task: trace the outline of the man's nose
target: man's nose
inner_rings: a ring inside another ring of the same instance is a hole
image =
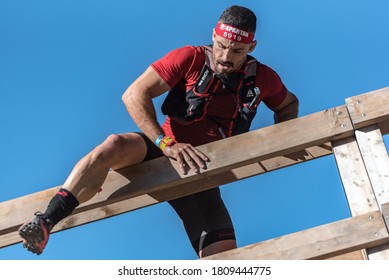
[[[222,55],[222,59],[225,63],[226,62],[231,60],[231,50],[227,49],[225,49],[226,50],[223,50]]]

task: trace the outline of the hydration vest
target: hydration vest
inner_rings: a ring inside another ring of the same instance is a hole
[[[230,94],[235,94],[238,108],[237,116],[231,119],[232,125],[232,135],[240,134],[249,131],[251,123],[257,111],[257,107],[262,98],[259,88],[255,85],[257,70],[257,60],[249,55],[242,70],[229,74],[227,78],[222,77],[215,73],[211,47],[205,45],[205,62],[198,79],[193,87],[186,92],[175,87],[170,90],[162,105],[162,113],[185,125],[208,118],[212,120],[207,114],[207,106],[214,92],[221,83],[225,86],[233,89]],[[225,136],[219,128],[224,138]]]

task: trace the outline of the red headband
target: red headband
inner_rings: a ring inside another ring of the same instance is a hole
[[[233,26],[227,24],[221,23],[217,23],[215,30],[216,34],[230,40],[241,43],[248,44],[252,42],[254,38],[254,34],[246,31],[244,31]]]

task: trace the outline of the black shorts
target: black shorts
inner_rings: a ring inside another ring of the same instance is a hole
[[[223,240],[236,240],[231,218],[222,200],[219,187],[169,201],[168,202],[175,210],[183,222],[186,231],[192,245],[197,254],[205,247],[215,242]],[[147,147],[147,153],[144,161],[150,160],[159,157],[163,156],[162,151],[147,137],[143,133],[139,133],[143,138]]]

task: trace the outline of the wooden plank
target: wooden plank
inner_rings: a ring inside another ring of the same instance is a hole
[[[239,175],[233,172],[238,168],[250,165],[254,166],[261,162],[276,157],[293,154],[306,148],[318,145],[353,135],[353,129],[345,106],[341,106],[310,115],[233,137],[198,147],[209,156],[211,160],[206,170],[198,174],[190,172],[186,175],[180,175],[176,162],[165,157],[160,158],[115,172],[111,172],[103,186],[103,191],[87,202],[79,206],[74,212],[77,213],[101,207],[146,194],[156,193],[179,186],[185,186],[185,194],[193,193],[208,188],[225,181],[239,179]],[[0,234],[5,234],[16,230],[22,223],[31,218],[31,214],[39,210],[43,211],[55,191],[52,189],[6,202],[0,203],[0,213],[4,213],[7,219],[0,219]],[[230,174],[230,179],[223,178],[226,173]],[[159,176],[152,176],[157,169]],[[249,172],[241,177],[251,176]]]
[[[346,99],[347,107],[354,126],[356,129],[389,120],[389,86],[378,90],[359,95]]]
[[[367,258],[367,256],[365,254],[365,250],[360,250],[352,252],[344,254],[343,254],[329,258],[326,259],[328,260],[366,260]]]
[[[76,210],[69,218],[65,219],[54,228],[53,232],[55,232],[113,216],[141,208],[153,205],[157,203],[184,196],[190,194],[193,188],[189,184],[183,186],[179,186],[148,194],[138,196],[114,203],[84,211]],[[277,169],[296,164],[331,154],[332,149],[329,143],[309,148],[297,154],[305,155],[303,160],[301,157],[295,159],[289,155],[276,157],[265,161],[238,168],[214,177],[210,177],[210,181],[203,184],[196,182],[198,191],[203,190],[199,187],[203,186],[204,190],[224,184],[243,179],[259,174],[276,170]],[[32,203],[41,199],[43,203],[47,203],[58,187],[44,191],[28,196],[5,202],[0,204],[0,210],[7,209],[12,212],[17,210],[21,205],[25,205],[24,212],[30,215],[39,208],[36,208],[26,211]],[[10,233],[4,233],[0,238],[0,248],[14,244],[21,241],[16,231],[20,225],[9,229]],[[118,180],[110,180],[110,183],[118,183]],[[22,224],[25,221],[20,220]]]
[[[353,216],[360,215],[380,208],[380,205],[385,204],[388,200],[389,181],[388,174],[389,170],[388,157],[380,130],[378,124],[373,126],[362,128],[355,132],[357,138],[344,139],[333,142],[333,150],[338,166],[349,204],[351,212]],[[370,259],[389,259],[389,245],[384,245],[367,249],[366,255]]]
[[[377,124],[372,126],[365,127],[355,131],[355,134],[369,177],[373,187],[378,204],[382,205],[389,202],[389,158],[382,135]]]
[[[354,135],[352,137],[332,142],[333,147],[333,151],[336,161],[350,209],[352,216],[356,216],[379,210],[378,204],[375,198],[374,192],[366,169],[363,160],[358,144]],[[364,259],[368,259],[368,254],[365,249],[358,251]],[[342,256],[338,256],[334,259],[342,259]]]
[[[0,248],[4,247],[21,242],[21,240],[20,236],[19,236],[17,231],[12,231],[14,232],[11,232],[4,234],[0,236]]]
[[[276,157],[277,160],[272,159],[268,160],[264,160],[259,163],[264,169],[266,171],[270,171],[289,166],[298,163],[321,157],[327,155],[332,154],[332,148],[331,143],[323,143],[323,144],[308,148],[302,151],[295,152],[284,156]]]
[[[389,120],[381,122],[377,125],[379,125],[382,136],[383,135],[389,134]]]
[[[388,156],[380,130],[380,125],[372,125],[372,126],[361,128],[355,132],[358,146],[361,153],[361,156],[371,183],[371,188],[376,197],[375,202],[377,209],[382,205],[387,205],[389,197],[389,180],[388,176],[389,168],[389,163]],[[389,245],[385,244],[377,247],[367,249],[367,255],[370,260],[384,260],[389,259]],[[365,177],[364,172],[358,172],[357,175]],[[334,148],[334,154],[336,154],[336,148]],[[368,202],[374,202],[370,198]],[[359,198],[363,201],[363,196]],[[366,207],[366,211],[368,211],[368,207]],[[349,200],[353,198],[349,198]],[[361,208],[362,204],[360,204]]]
[[[377,201],[379,207],[386,205],[389,201],[389,158],[381,132],[378,124],[377,124],[361,128],[355,131],[356,138],[370,179]],[[389,244],[367,249],[367,255],[370,260],[385,260],[389,259]]]
[[[336,161],[341,179],[349,205],[352,216],[356,216],[379,210],[379,209],[369,177],[364,164],[363,159],[356,140],[354,136],[352,137],[332,142],[333,147],[333,151]]]
[[[367,249],[367,255],[370,260],[389,260],[389,244],[385,244]],[[389,232],[389,203],[386,203],[380,206],[383,218],[386,224],[387,229]]]
[[[56,192],[57,188],[51,188],[43,191],[38,192],[14,199],[10,200],[0,203],[0,212],[2,216],[0,220],[0,235],[6,234],[15,231],[20,227],[22,223],[32,218],[31,214],[46,208],[49,200]]]
[[[382,212],[383,217],[387,227],[389,233],[389,203],[386,203],[381,206]]]
[[[324,225],[280,237],[255,244],[217,254],[204,258],[208,260],[214,260],[218,259],[227,260],[235,260],[233,259],[246,260],[260,259],[269,260],[290,260],[313,259],[323,259],[331,257],[364,248],[375,246],[389,242],[389,236],[383,219],[379,211],[374,212]]]

